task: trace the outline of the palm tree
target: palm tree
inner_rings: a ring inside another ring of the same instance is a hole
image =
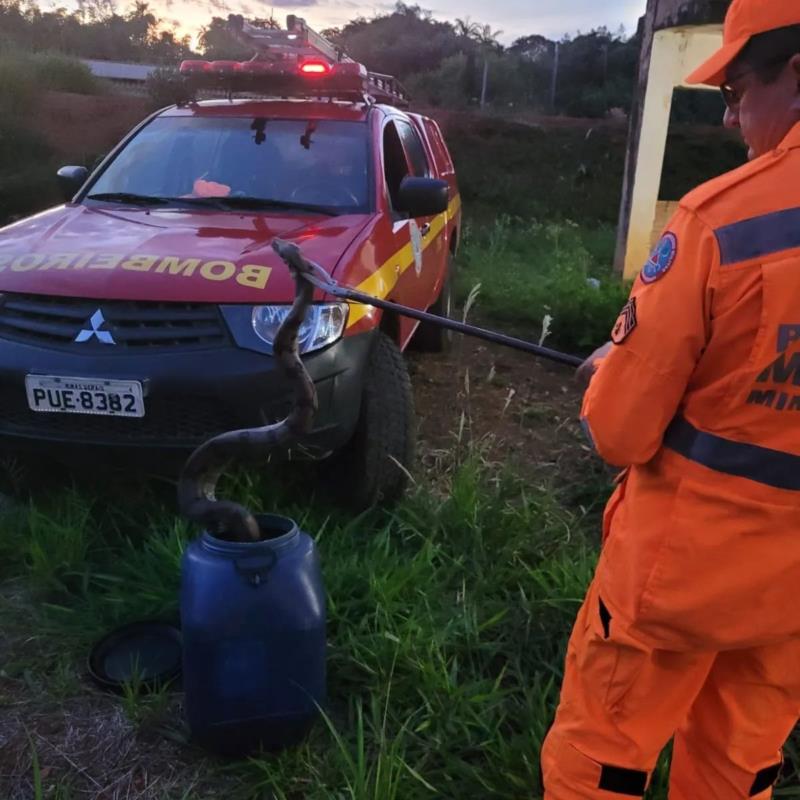
[[[471,21],[469,16],[463,19],[456,18],[454,28],[457,35],[470,39],[476,40],[481,30],[481,26],[477,23]]]
[[[492,30],[491,25],[486,24],[482,26],[477,26],[477,31],[474,38],[483,46],[493,49],[502,49],[502,46],[497,39],[503,34],[503,30]]]
[[[498,37],[503,34],[503,30],[493,30],[490,24],[482,25],[471,21],[469,15],[463,19],[457,18],[454,27],[456,34],[478,44],[483,54],[484,61],[480,104],[482,108],[485,106],[488,81],[489,62],[488,57],[490,51],[502,51],[503,47],[498,41]]]

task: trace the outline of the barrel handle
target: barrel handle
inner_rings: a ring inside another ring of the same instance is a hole
[[[267,578],[270,572],[277,562],[277,557],[274,552],[269,551],[268,555],[262,555],[234,560],[236,571],[249,583],[255,587],[260,586]]]

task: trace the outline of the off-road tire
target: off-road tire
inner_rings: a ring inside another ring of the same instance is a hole
[[[452,331],[431,323],[421,322],[417,328],[409,344],[414,351],[421,352],[438,353],[447,352],[451,349],[454,335]],[[453,292],[454,262],[452,255],[448,259],[447,272],[439,296],[434,304],[427,309],[430,313],[452,319],[454,299]]]
[[[391,505],[401,497],[408,483],[407,471],[412,468],[415,449],[416,429],[412,389],[407,367],[403,356],[396,344],[384,333],[378,332],[372,346],[363,384],[360,414],[354,434],[346,446],[320,464],[324,487],[331,493],[336,504],[359,512],[376,504]]]

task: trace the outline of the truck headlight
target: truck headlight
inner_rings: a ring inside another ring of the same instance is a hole
[[[338,340],[342,335],[346,325],[349,307],[344,303],[322,303],[310,305],[305,319],[298,332],[298,346],[300,353],[308,353],[324,347]],[[291,306],[285,305],[254,306],[252,313],[252,328],[259,338],[272,346],[281,324],[288,316]]]

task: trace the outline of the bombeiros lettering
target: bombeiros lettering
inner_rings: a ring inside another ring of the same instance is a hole
[[[138,253],[127,255],[112,253],[89,252],[85,253],[42,253],[0,254],[0,272],[9,269],[13,272],[28,272],[52,270],[92,270],[115,271],[122,270],[132,273],[148,273],[161,276],[189,278],[198,276],[205,281],[219,283],[233,280],[241,286],[254,289],[265,289],[272,271],[271,267],[261,264],[248,263],[240,266],[231,261],[222,259],[204,259],[174,255],[162,256]]]

